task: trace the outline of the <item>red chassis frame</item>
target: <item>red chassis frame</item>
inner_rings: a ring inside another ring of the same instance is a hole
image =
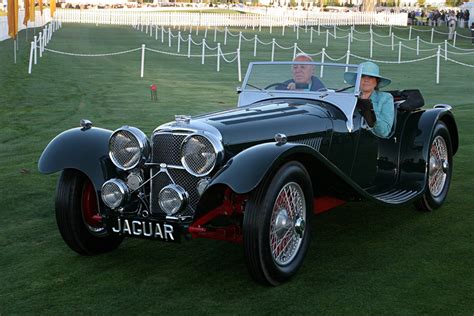
[[[241,226],[235,224],[223,227],[215,228],[210,228],[204,227],[207,223],[220,216],[230,216],[234,214],[243,214],[245,205],[245,201],[249,198],[245,195],[234,195],[228,187],[225,193],[223,204],[207,213],[189,226],[188,230],[193,238],[204,238],[227,241],[237,243],[241,243],[243,238],[242,230]],[[314,206],[313,211],[315,214],[319,214],[346,203],[346,201],[329,196],[324,196],[320,197],[315,197],[313,203]]]

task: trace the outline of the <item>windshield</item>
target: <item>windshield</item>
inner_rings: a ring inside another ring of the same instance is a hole
[[[280,91],[285,93],[292,92],[302,93],[327,92],[337,92],[354,94],[354,88],[355,82],[346,82],[344,79],[344,73],[348,71],[350,72],[357,73],[357,65],[331,64],[324,64],[309,62],[270,62],[266,63],[252,63],[244,81],[243,91],[259,91],[263,90],[271,92],[276,92]]]

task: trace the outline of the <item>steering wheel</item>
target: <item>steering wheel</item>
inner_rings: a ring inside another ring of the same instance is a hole
[[[284,85],[283,83],[279,82],[275,83],[273,83],[265,87],[264,90],[270,89],[270,88]]]

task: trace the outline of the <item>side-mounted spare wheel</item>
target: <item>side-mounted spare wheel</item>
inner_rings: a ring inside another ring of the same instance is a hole
[[[62,237],[68,246],[73,250],[82,255],[93,255],[108,252],[117,248],[123,240],[123,236],[109,235],[102,223],[99,213],[97,195],[92,183],[88,177],[79,171],[71,169],[68,169],[63,171],[58,181],[55,207],[57,224]]]
[[[287,163],[280,168],[273,177],[258,187],[246,205],[243,222],[244,246],[246,263],[251,276],[257,281],[264,284],[277,285],[288,280],[295,274],[302,264],[310,242],[310,218],[313,205],[313,193],[311,181],[308,172],[301,163],[292,161]]]
[[[420,200],[415,202],[415,206],[418,210],[427,211],[431,211],[442,206],[447,196],[451,180],[453,167],[453,155],[451,137],[448,129],[444,122],[438,121],[436,125],[430,142],[428,164],[427,173],[428,171],[426,189]]]

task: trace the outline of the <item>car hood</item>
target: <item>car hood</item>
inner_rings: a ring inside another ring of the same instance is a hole
[[[285,134],[290,141],[292,137],[302,135],[313,134],[322,132],[326,132],[332,129],[332,120],[328,119],[329,115],[329,111],[318,105],[305,102],[300,100],[296,101],[292,100],[283,100],[276,102],[264,102],[257,104],[231,110],[194,117],[192,121],[199,121],[204,124],[213,126],[221,133],[223,145],[228,146],[250,143],[257,143],[268,140],[273,140],[276,133],[280,133]]]

